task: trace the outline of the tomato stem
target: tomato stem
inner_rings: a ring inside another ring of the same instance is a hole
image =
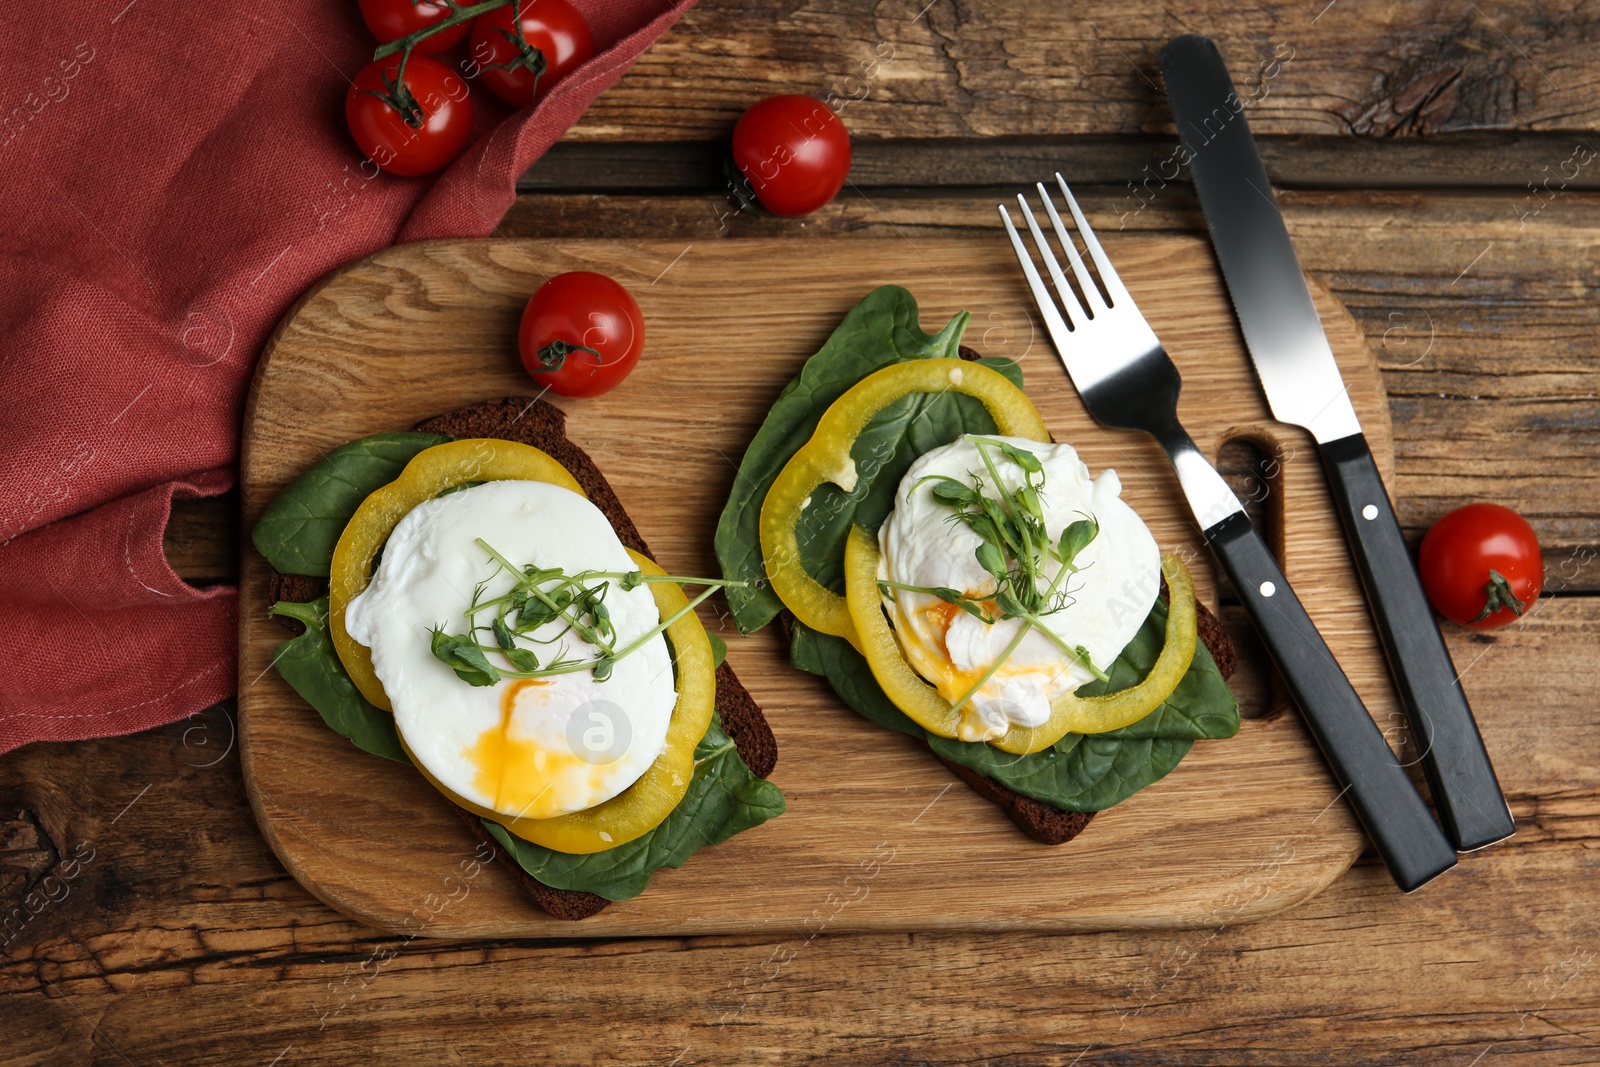
[[[504,63],[480,66],[480,71],[500,70],[512,73],[519,69],[527,69],[533,76],[532,95],[536,96],[539,82],[548,69],[548,63],[542,51],[530,44],[526,39],[522,29],[520,18],[523,0],[512,0],[512,31],[497,30],[515,50],[515,57]]]
[[[557,338],[538,350],[537,357],[542,369],[548,371],[560,370],[564,365],[567,356],[574,352],[583,351],[592,354],[595,358],[597,367],[603,362],[601,353],[597,349],[583,345],[576,345]]]
[[[514,0],[489,0],[485,2],[466,6],[459,6],[451,0],[440,0],[452,13],[445,19],[400,38],[382,45],[374,53],[374,60],[380,60],[403,50],[408,55],[417,43],[440,32],[469,21],[481,14],[511,4]]]
[[[732,155],[723,158],[722,169],[729,192],[739,203],[739,211],[755,211],[758,203],[750,180],[739,168]]]
[[[1489,578],[1485,586],[1487,597],[1486,605],[1479,615],[1472,619],[1471,623],[1481,622],[1500,611],[1508,609],[1520,617],[1526,611],[1526,603],[1516,596],[1507,579],[1497,571],[1492,568],[1488,570]]]
[[[379,72],[384,87],[384,91],[360,90],[365,94],[374,96],[398,113],[411,129],[420,129],[426,121],[426,115],[404,80],[405,66],[411,54],[409,50],[404,53],[392,79],[387,72]]]

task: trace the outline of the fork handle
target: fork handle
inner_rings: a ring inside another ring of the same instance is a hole
[[[1415,733],[1434,802],[1446,830],[1458,849],[1468,852],[1513,835],[1515,827],[1458,676],[1420,584],[1391,503],[1364,436],[1359,433],[1320,445],[1336,507],[1345,529],[1401,699]]]
[[[1233,514],[1205,530],[1205,536],[1232,581],[1271,656],[1357,816],[1400,889],[1409,893],[1455,864],[1456,854],[1285,578],[1268,548],[1245,514]]]

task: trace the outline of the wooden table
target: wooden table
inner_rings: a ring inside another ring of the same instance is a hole
[[[1599,796],[1596,792],[1600,509],[1600,307],[1599,85],[1593,14],[1522,3],[1301,3],[1124,5],[1104,2],[805,5],[704,0],[528,174],[499,232],[511,236],[677,237],[688,244],[753,235],[832,236],[992,235],[996,198],[1059,167],[1079,189],[1098,228],[1203,230],[1193,192],[1164,169],[1176,140],[1157,82],[1156,53],[1170,35],[1204,31],[1217,38],[1240,85],[1304,264],[1351,307],[1385,366],[1398,453],[1397,508],[1412,540],[1445,509],[1476,498],[1506,502],[1530,518],[1545,544],[1548,593],[1521,624],[1486,636],[1450,628],[1447,638],[1515,811],[1520,832],[1409,899],[1398,894],[1370,855],[1321,896],[1277,918],[1235,928],[1057,937],[931,934],[458,944],[376,937],[310,898],[268,853],[243,798],[229,702],[160,731],[95,742],[31,745],[0,760],[0,897],[6,914],[54,868],[53,899],[0,947],[4,1057],[25,1064],[603,1063],[789,1062],[946,1064],[1201,1063],[1369,1064],[1590,1063],[1600,1060]],[[737,213],[719,192],[721,143],[743,106],[774,92],[833,93],[856,140],[852,183],[836,202],[803,221]],[[167,537],[174,566],[195,582],[231,582],[237,566],[235,499],[180,506]]]

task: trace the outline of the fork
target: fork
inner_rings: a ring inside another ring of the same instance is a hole
[[[1122,283],[1060,173],[1054,177],[1104,289],[1097,283],[1043,183],[1035,186],[1078,286],[1074,291],[1024,194],[1016,197],[1028,229],[1054,287],[1053,297],[1004,204],[998,210],[1057,352],[1090,414],[1110,428],[1141,431],[1154,437],[1166,453],[1195,520],[1233,584],[1349,802],[1401,890],[1409,893],[1456,863],[1455,852],[1301,604],[1237,498],[1176,418],[1182,377]]]

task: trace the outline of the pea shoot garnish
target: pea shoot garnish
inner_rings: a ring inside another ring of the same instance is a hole
[[[1054,540],[1047,532],[1041,501],[1045,483],[1044,468],[1035,453],[1007,441],[972,436],[995,496],[985,494],[984,473],[969,472],[970,484],[944,475],[928,475],[915,484],[930,483],[934,501],[953,510],[950,521],[964,524],[981,538],[974,553],[977,563],[993,580],[993,589],[981,593],[879,580],[879,589],[892,600],[896,590],[932,595],[989,625],[1008,619],[1021,619],[1023,624],[1000,656],[953,707],[958,711],[988,682],[1029,633],[1036,630],[1101,680],[1107,679],[1082,646],[1070,646],[1042,620],[1073,603],[1072,591],[1064,582],[1081,569],[1074,560],[1099,535],[1099,523],[1091,514],[1068,524]],[[1020,470],[1023,477],[1015,489],[1005,488],[994,453]],[[1046,578],[1051,560],[1059,564],[1053,577]]]
[[[597,682],[609,679],[615,664],[659,635],[719,589],[747,584],[714,579],[646,574],[639,570],[615,571],[584,570],[569,575],[562,567],[517,566],[481,538],[474,541],[498,567],[475,586],[466,614],[467,631],[451,635],[442,624],[432,629],[431,653],[471,686],[490,686],[505,678],[540,678],[590,670]],[[621,646],[605,598],[614,584],[625,592],[654,581],[706,586],[686,605],[654,627]],[[599,651],[595,656],[572,656],[564,639],[569,633]],[[485,598],[487,587],[506,572],[514,577],[511,588],[495,597]],[[538,631],[557,621],[563,624],[557,632],[535,636]],[[490,654],[496,655],[503,663],[490,661]]]

